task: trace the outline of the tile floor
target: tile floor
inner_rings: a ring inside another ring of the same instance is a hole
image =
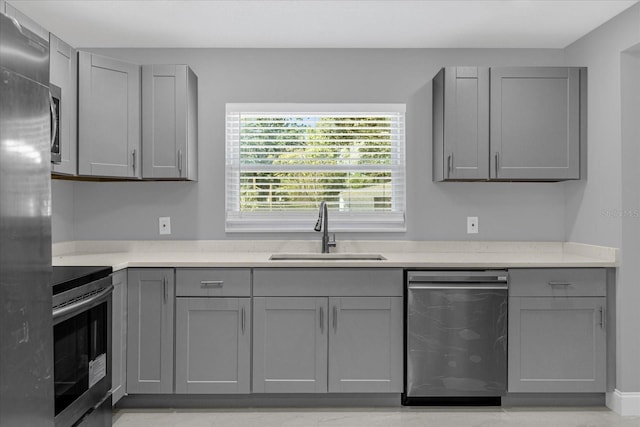
[[[340,409],[214,409],[210,410],[194,409],[190,410],[156,409],[123,409],[115,411],[113,427],[324,427],[640,427],[640,417],[622,417],[604,408],[489,408],[388,408]]]

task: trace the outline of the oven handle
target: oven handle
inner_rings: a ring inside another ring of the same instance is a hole
[[[53,310],[53,318],[54,320],[62,316],[67,315],[71,313],[78,313],[99,304],[111,294],[114,288],[113,284],[110,284],[109,286],[100,292],[88,298],[66,306]]]

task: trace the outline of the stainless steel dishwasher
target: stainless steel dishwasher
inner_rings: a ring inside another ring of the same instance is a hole
[[[431,404],[436,405],[460,404],[499,405],[506,388],[507,360],[508,275],[506,270],[484,270],[480,271],[408,271],[407,278],[405,391],[402,404],[409,405]]]

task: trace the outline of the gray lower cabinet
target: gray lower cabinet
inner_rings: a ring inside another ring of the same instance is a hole
[[[384,268],[255,268],[253,275],[253,393],[309,393],[340,392],[363,393],[371,392],[396,393],[402,392],[403,382],[403,308],[402,303],[403,269]]]
[[[173,393],[174,339],[174,268],[129,268],[128,273],[128,286],[127,357],[127,393]]]
[[[386,392],[402,392],[402,297],[254,297],[253,392],[259,393]]]
[[[126,393],[127,331],[127,270],[119,270],[113,274],[113,285],[114,287],[112,301],[112,391],[112,404],[115,405]]]
[[[209,394],[217,394],[250,393],[250,375],[251,309],[250,298],[207,298],[177,297],[176,302],[176,334],[175,385],[176,393]]]
[[[329,328],[329,392],[401,392],[403,385],[403,373],[402,369],[403,347],[403,312],[402,297],[333,297],[328,299],[331,318]]]
[[[60,88],[61,96],[61,102],[60,121],[58,125],[61,162],[52,164],[52,173],[56,174],[71,175],[77,175],[77,56],[76,50],[66,43],[51,33],[50,38],[50,83]]]
[[[197,76],[187,65],[143,65],[142,70],[142,134],[143,164],[142,177],[146,179],[170,179],[197,180],[198,107]]]
[[[509,325],[508,348],[508,391],[536,393],[559,392],[571,393],[582,392],[606,392],[606,282],[604,269],[519,269],[510,271]]]
[[[253,383],[252,392],[257,393],[318,393],[327,391],[328,298],[316,297],[253,297]]]
[[[141,177],[140,100],[140,66],[87,52],[79,51],[78,57],[78,175],[126,178],[137,178]]]

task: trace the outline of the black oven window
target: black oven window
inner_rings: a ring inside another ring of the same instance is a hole
[[[90,364],[101,356],[107,354],[107,304],[106,302],[91,309],[81,313],[54,326],[54,356],[55,364],[54,368],[55,388],[55,416],[61,412],[89,389],[90,383]]]

